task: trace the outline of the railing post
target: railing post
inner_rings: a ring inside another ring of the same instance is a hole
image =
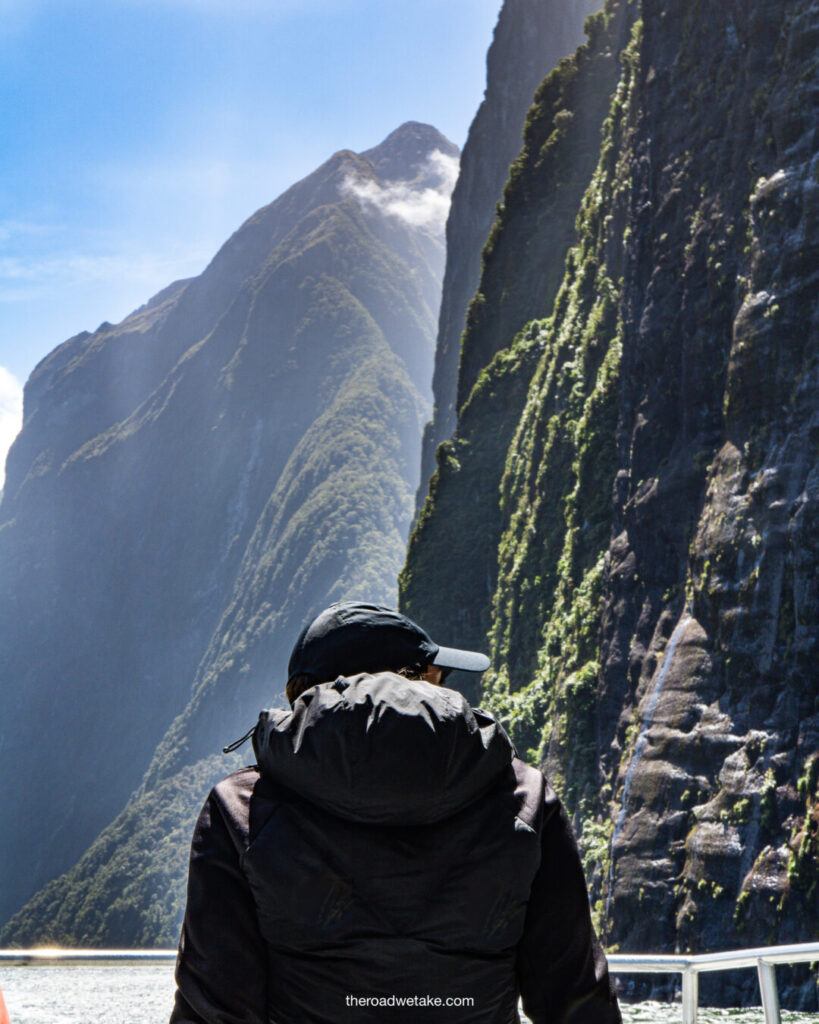
[[[682,971],[682,1014],[683,1024],[696,1024],[698,1007],[698,973],[690,968]]]
[[[781,1019],[777,985],[774,964],[758,960],[757,967],[765,1024],[781,1024]]]

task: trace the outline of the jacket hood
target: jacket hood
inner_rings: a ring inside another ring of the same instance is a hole
[[[437,822],[456,813],[498,782],[511,765],[514,749],[502,727],[487,713],[471,708],[463,696],[456,691],[389,673],[363,674],[313,686],[297,699],[291,711],[274,709],[261,712],[252,738],[260,772],[298,795],[342,817],[366,823],[416,824]]]

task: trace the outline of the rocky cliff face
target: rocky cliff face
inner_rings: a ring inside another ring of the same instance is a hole
[[[447,259],[436,349],[433,384],[434,416],[426,428],[423,444],[419,508],[426,496],[428,481],[434,469],[437,445],[450,438],[455,428],[458,397],[458,369],[467,310],[480,280],[481,251],[491,228],[512,161],[518,156],[525,117],[537,86],[548,73],[582,41],[584,19],[602,5],[597,0],[505,0],[487,56],[487,81],[485,95],[471,126],[461,158],[460,175],[454,191],[447,226]],[[571,201],[561,200],[555,204],[566,212],[566,222],[543,234],[563,253],[555,262],[558,267],[569,243]],[[582,180],[583,168],[579,168],[577,186],[581,192],[588,180]],[[597,131],[592,132],[591,149],[596,149]],[[535,314],[519,319],[519,327]],[[550,301],[545,295],[542,300],[544,310]]]
[[[402,577],[402,602],[423,621],[438,621],[490,646],[494,662],[481,697],[505,718],[521,750],[543,763],[575,816],[599,922],[608,942],[624,950],[705,950],[814,939],[819,918],[819,697],[816,515],[819,312],[816,299],[819,140],[816,0],[722,4],[612,0],[592,26],[588,50],[562,72],[579,77],[585,62],[614,57],[617,69],[591,182],[577,208],[576,236],[547,318],[501,329],[506,348],[497,353],[498,302],[487,302],[486,327],[471,317],[461,369],[464,403],[452,443],[444,446]],[[514,173],[490,245],[520,257],[517,279],[546,280],[528,267],[531,234],[518,232],[530,202],[525,190],[513,193]],[[729,1001],[755,997],[754,978],[706,979],[704,997]],[[806,970],[787,979],[787,998],[795,1007],[817,1008],[817,987]],[[511,258],[484,268],[481,295],[513,289]],[[560,192],[562,137],[553,131],[554,154],[542,190]],[[516,175],[536,180],[536,161],[545,147],[523,149]],[[555,125],[575,125],[581,110],[565,102],[551,114]],[[546,119],[547,79],[529,121]],[[474,554],[467,560],[456,539],[466,533]],[[444,587],[455,610],[434,604]],[[453,531],[456,562],[443,543]]]
[[[497,580],[499,546],[504,522],[497,496],[508,452],[528,395],[529,384],[543,351],[539,333],[525,327],[554,303],[579,204],[599,159],[601,129],[620,75],[619,55],[627,41],[635,10],[627,4],[613,6],[610,23],[599,17],[589,20],[589,40],[542,82],[527,117],[523,148],[511,171],[502,206],[483,252],[483,270],[478,291],[471,301],[460,364],[458,429],[452,439],[439,447],[427,502],[420,514],[401,581],[402,600],[409,611],[466,647],[484,645],[492,623],[492,599]],[[459,568],[433,587],[427,585],[451,564]],[[461,674],[460,684],[475,699],[471,678]],[[442,309],[448,300],[445,286]]]
[[[815,535],[817,459],[817,275],[816,221],[819,210],[816,41],[819,36],[819,4],[798,2],[721,7],[645,4],[641,70],[645,124],[635,140],[629,216],[633,237],[625,279],[624,358],[612,529],[601,631],[600,701],[608,728],[602,733],[604,760],[617,810],[608,891],[611,936],[634,945],[644,942],[646,892],[668,938],[684,946],[759,945],[814,937],[819,911],[816,834],[816,758],[819,753],[819,613]],[[816,989],[807,981],[800,997],[815,1009]],[[673,121],[680,106],[691,113],[686,131]]]
[[[198,279],[174,284],[124,321],[69,340],[39,365],[25,388],[25,427],[10,454],[0,519],[0,609],[5,684],[0,695],[0,775],[7,781],[0,797],[0,922],[45,882],[71,866],[138,788],[159,743],[166,737],[149,780],[152,811],[114,826],[71,880],[56,882],[5,931],[3,941],[174,942],[174,898],[165,899],[167,874],[152,875],[139,856],[155,856],[182,888],[190,824],[209,778],[226,767],[202,760],[243,731],[260,706],[273,704],[283,689],[288,650],[304,619],[334,599],[356,596],[392,601],[410,519],[428,392],[443,261],[443,223],[458,151],[430,126],[407,124],[366,154],[342,152],[245,223]]]

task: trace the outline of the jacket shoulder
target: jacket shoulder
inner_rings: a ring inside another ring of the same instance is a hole
[[[559,813],[560,803],[554,791],[542,771],[531,766],[515,756],[511,762],[516,781],[516,796],[519,807],[517,817],[525,824],[534,830],[539,832],[550,817],[555,813]]]
[[[210,794],[211,798],[221,807],[229,808],[237,803],[247,803],[250,799],[256,784],[259,780],[259,770],[256,765],[251,765],[230,773],[213,787]]]
[[[222,819],[237,846],[246,848],[255,832],[261,806],[269,804],[271,795],[267,791],[267,786],[256,765],[242,768],[232,773],[214,786],[209,795],[206,805],[211,807]]]

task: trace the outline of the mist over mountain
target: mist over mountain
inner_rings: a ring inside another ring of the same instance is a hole
[[[174,283],[120,323],[72,338],[44,359],[25,386],[24,429],[10,452],[0,517],[0,615],[5,682],[0,695],[0,820],[0,920],[5,921],[34,891],[74,864],[138,789],[153,758],[149,786],[176,773],[179,780],[133,838],[119,830],[116,851],[133,841],[142,852],[156,850],[156,823],[164,822],[161,845],[187,829],[208,785],[202,774],[178,775],[244,731],[259,709],[280,700],[290,646],[304,620],[335,599],[361,597],[393,603],[417,486],[421,427],[430,410],[429,387],[444,254],[443,229],[459,151],[432,127],[408,122],[367,153],[340,152],[242,225],[199,278]],[[164,931],[143,915],[132,925],[122,885],[105,907],[64,883],[58,913],[26,912],[24,926],[7,929],[4,940],[151,941]],[[93,887],[111,864],[112,852],[89,873]],[[224,773],[224,758],[203,772]],[[142,868],[127,879],[138,886]]]

